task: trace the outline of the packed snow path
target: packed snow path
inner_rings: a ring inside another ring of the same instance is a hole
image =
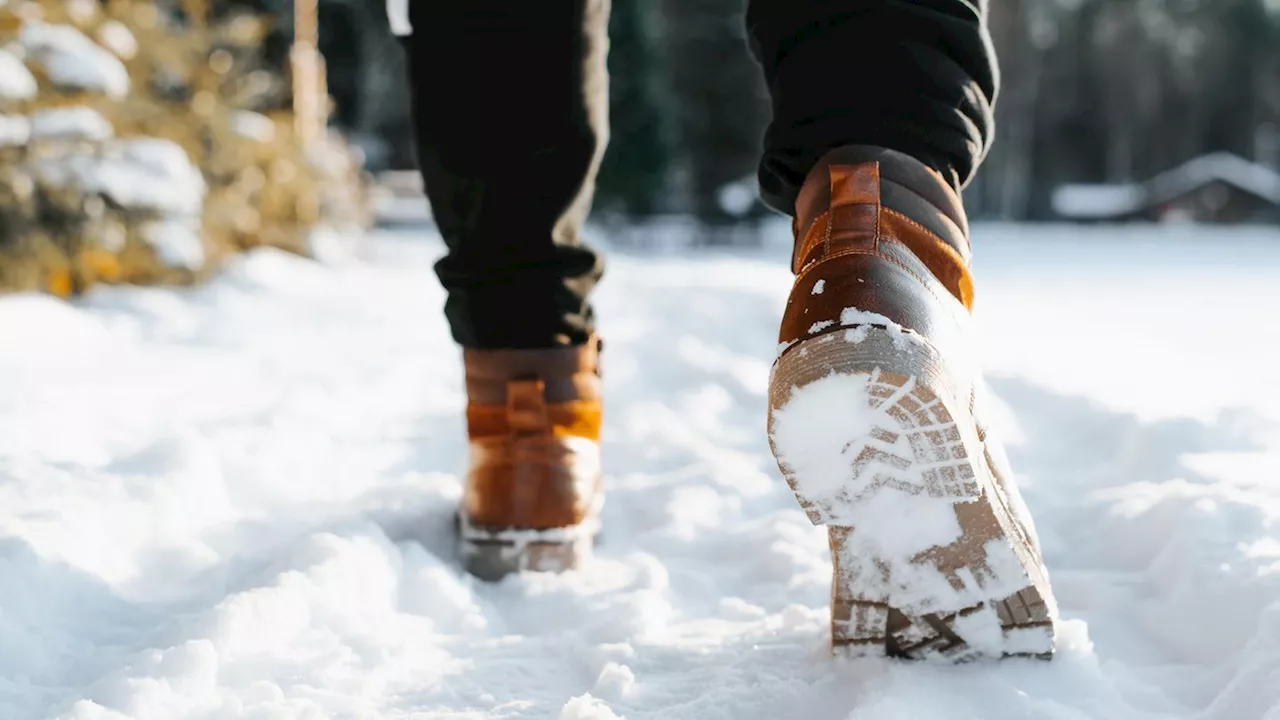
[[[830,659],[827,650],[829,567],[823,530],[811,527],[776,473],[763,432],[766,382],[788,276],[780,237],[766,250],[733,255],[616,251],[598,299],[606,347],[608,497],[604,543],[590,569],[561,576],[527,575],[489,586],[460,575],[451,554],[450,523],[465,455],[459,359],[440,316],[442,297],[430,267],[441,247],[425,230],[376,235],[362,257],[321,264],[265,250],[240,259],[207,287],[192,290],[100,289],[74,304],[37,296],[0,297],[0,717],[153,720],[267,718],[835,719],[1276,720],[1280,715],[1280,329],[1280,236],[1266,232],[977,228],[979,308],[991,384],[1005,402],[1010,453],[1038,522],[1064,615],[1057,659],[950,667]]]

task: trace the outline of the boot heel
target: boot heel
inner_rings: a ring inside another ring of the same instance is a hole
[[[875,593],[874,588],[887,586],[887,568],[866,568],[857,563],[850,564],[842,562],[844,546],[853,528],[833,526],[828,528],[829,543],[833,561],[832,606],[831,629],[833,650],[847,656],[855,657],[883,655],[887,649],[889,616],[891,611],[886,593]],[[883,577],[870,581],[860,577],[861,572],[883,573]]]
[[[498,580],[509,574],[524,571],[556,572],[581,567],[590,557],[604,499],[600,448],[603,408],[599,355],[603,342],[594,337],[584,345],[527,349],[463,349],[467,400],[466,415],[470,454],[461,505],[456,521],[459,554],[467,571],[485,580]]]
[[[779,358],[771,382],[770,440],[783,475],[813,523],[828,526],[833,561],[832,640],[835,647],[863,653],[869,648],[901,657],[943,657],[954,660],[1007,655],[1047,656],[1053,652],[1053,600],[1040,556],[1010,510],[1008,499],[996,480],[969,409],[970,388],[959,388],[934,348],[914,333],[870,325],[836,331],[803,341]]]
[[[542,572],[562,572],[580,568],[588,563],[593,554],[594,542],[599,530],[599,521],[594,516],[575,526],[546,530],[490,529],[473,526],[460,516],[457,523],[460,556],[467,572],[484,581],[497,581],[511,574],[525,571]]]

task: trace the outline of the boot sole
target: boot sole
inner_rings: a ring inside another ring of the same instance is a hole
[[[459,554],[466,572],[482,580],[496,582],[511,574],[528,571],[535,572],[561,572],[581,568],[592,558],[595,541],[599,533],[598,513],[594,513],[577,526],[538,530],[505,528],[501,529],[480,527],[470,524],[462,512],[455,517],[455,526],[458,536]]]
[[[1016,518],[995,477],[972,416],[967,388],[962,392],[934,347],[912,332],[869,325],[839,330],[803,341],[779,358],[771,381],[769,435],[781,471],[813,523],[827,526],[833,562],[832,641],[834,651],[852,655],[886,654],[902,658],[962,661],[987,657],[1029,656],[1048,659],[1054,651],[1054,601],[1040,554]]]

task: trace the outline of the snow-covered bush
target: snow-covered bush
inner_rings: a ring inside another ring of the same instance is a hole
[[[281,73],[264,65],[260,50],[268,27],[263,18],[248,12],[210,14],[199,0],[10,0],[0,3],[0,290],[44,290],[67,296],[99,282],[180,283],[198,281],[223,258],[247,248],[266,244],[304,253],[316,227],[367,225],[359,170],[340,138],[330,138],[304,153],[298,142]]]
[[[116,100],[124,98],[129,92],[130,80],[126,69],[116,56],[97,44],[76,28],[68,25],[55,25],[32,19],[25,22],[17,35],[18,44],[25,51],[28,63],[38,70],[56,90],[67,92],[80,92],[99,93]]]

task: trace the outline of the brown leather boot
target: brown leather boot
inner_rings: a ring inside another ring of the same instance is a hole
[[[599,360],[601,342],[597,339],[583,346],[528,350],[464,350],[464,362],[468,397],[467,418],[471,457],[460,516],[461,551],[467,570],[480,578],[494,580],[520,570],[558,571],[577,567],[589,556],[602,504],[600,449],[602,402]]]
[[[854,652],[914,657],[1051,656],[1056,608],[1032,524],[996,439],[982,423],[982,387],[971,336],[972,282],[967,225],[960,198],[938,174],[909,156],[879,148],[847,147],[831,151],[809,174],[797,202],[793,264],[796,280],[785,311],[770,389],[770,440],[779,466],[813,523],[827,525],[834,567],[832,602],[833,644]]]

